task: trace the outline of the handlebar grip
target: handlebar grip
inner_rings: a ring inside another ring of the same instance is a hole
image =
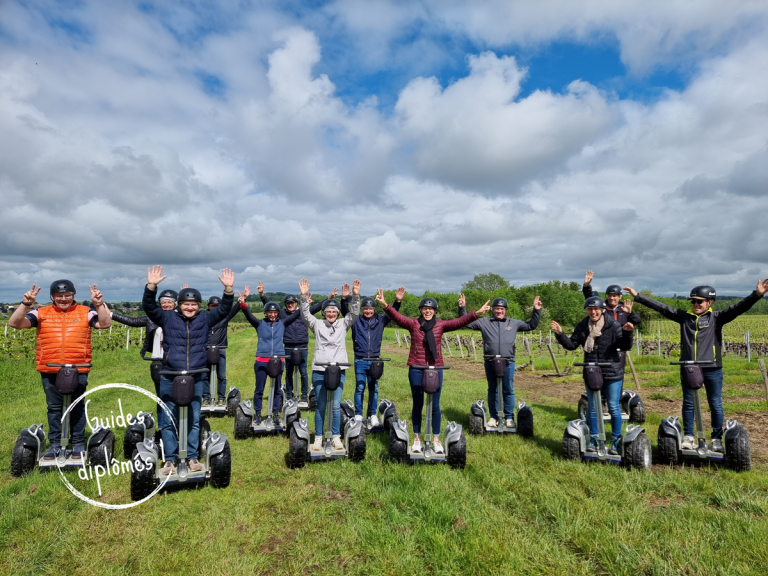
[[[608,362],[601,362],[603,363],[597,362],[576,363],[576,362],[572,365],[577,366],[603,366],[608,367],[612,366],[612,363]]]
[[[161,370],[158,374],[165,375],[170,375],[174,376],[185,375],[190,375],[204,373],[208,373],[210,369],[204,368],[205,369],[186,370],[182,371],[172,370]]]
[[[411,368],[422,369],[423,369],[446,370],[452,368],[449,366],[423,366],[413,365],[415,366],[410,366]]]
[[[714,364],[715,362],[711,360],[707,360],[709,361],[673,361],[669,363],[672,365],[703,365]]]
[[[331,366],[333,365],[343,367],[350,367],[353,365],[349,363],[324,362],[326,363],[316,363],[317,366],[323,366],[323,367],[327,366]]]
[[[390,358],[372,357],[363,357],[365,358],[360,358],[360,360],[367,361],[381,360],[382,361],[388,361],[392,360]]]
[[[69,363],[64,364],[52,363],[46,363],[46,366],[51,367],[81,367],[88,368],[92,367],[92,363],[73,364]]]

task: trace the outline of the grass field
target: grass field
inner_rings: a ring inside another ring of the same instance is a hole
[[[359,464],[343,461],[315,464],[298,471],[286,468],[287,438],[275,437],[233,441],[233,418],[214,419],[211,427],[227,433],[232,447],[232,483],[227,489],[184,489],[158,495],[146,503],[126,510],[105,510],[85,504],[70,493],[55,472],[14,479],[9,474],[11,449],[20,429],[34,422],[45,422],[45,404],[40,382],[31,360],[0,360],[0,471],[0,570],[7,574],[375,574],[766,574],[768,555],[768,469],[759,456],[751,472],[738,474],[713,467],[655,468],[649,473],[563,461],[560,448],[565,422],[576,417],[575,405],[582,388],[578,375],[555,379],[533,377],[551,368],[551,359],[536,357],[536,373],[520,372],[516,381],[518,400],[533,401],[536,433],[531,441],[516,437],[468,437],[467,469],[459,471],[443,466],[404,466],[388,462],[386,435],[369,435],[366,460]],[[647,430],[654,444],[660,417],[679,413],[679,391],[672,370],[662,358],[636,358],[644,399],[651,409]],[[740,358],[726,359],[726,413],[736,410],[764,423],[765,408],[756,363]],[[467,426],[469,405],[487,392],[477,364],[455,358],[446,378],[442,401],[444,417]],[[96,352],[89,386],[122,381],[152,389],[147,364],[138,359],[136,349]],[[250,398],[254,384],[252,360],[257,341],[253,329],[230,335],[228,378]],[[395,401],[401,416],[411,419],[404,350],[388,341],[386,348],[393,361],[387,364],[380,394]],[[109,416],[121,402],[125,412],[151,408],[152,402],[137,395],[115,390],[93,395],[88,415]],[[105,478],[100,498],[93,483],[79,485],[83,492],[110,504],[130,501],[128,476]],[[343,398],[353,397],[353,386],[348,381]],[[561,368],[574,358],[560,356]],[[67,477],[76,485],[77,475],[71,471]],[[123,431],[116,429],[119,447]]]

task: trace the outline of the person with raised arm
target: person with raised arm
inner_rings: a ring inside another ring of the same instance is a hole
[[[618,455],[621,449],[622,419],[620,405],[620,401],[624,370],[623,361],[618,351],[631,349],[633,336],[634,326],[631,322],[621,323],[605,312],[605,302],[601,297],[593,296],[585,301],[584,307],[587,311],[588,315],[576,325],[571,336],[567,336],[558,322],[552,320],[551,327],[561,345],[567,350],[575,350],[582,345],[584,350],[584,362],[601,363],[610,363],[610,366],[600,367],[604,383],[602,390],[605,395],[611,420],[612,438],[609,454]],[[602,408],[594,405],[593,396],[587,388],[588,403],[588,413],[587,417],[591,439],[586,451],[595,452],[598,446],[598,409],[602,412]]]
[[[103,300],[103,296],[95,284],[89,288],[94,310],[87,306],[78,304],[73,300],[77,290],[71,281],[64,279],[53,282],[50,287],[50,297],[54,304],[31,310],[41,289],[33,284],[31,289],[24,294],[20,305],[15,309],[8,322],[11,327],[19,330],[35,328],[37,332],[35,366],[40,374],[47,405],[49,448],[42,458],[46,460],[55,460],[61,451],[63,397],[56,388],[58,368],[48,367],[46,363],[65,364],[89,364],[92,357],[91,334],[93,329],[103,329],[112,326],[109,311]],[[90,368],[78,367],[78,387],[72,395],[72,406],[69,422],[73,449],[69,457],[77,460],[85,458],[85,429],[86,425],[85,402],[76,402],[86,391]]]
[[[353,283],[349,314],[342,318],[340,314],[341,310],[339,302],[334,299],[325,300],[322,304],[322,319],[317,319],[311,314],[309,300],[309,282],[305,278],[299,282],[301,297],[301,315],[304,322],[315,335],[315,347],[312,368],[312,383],[315,390],[317,402],[315,414],[315,440],[311,449],[318,451],[322,449],[323,433],[323,424],[326,408],[326,391],[323,384],[325,367],[318,364],[333,363],[347,363],[346,334],[357,319],[360,309],[360,299],[359,295],[361,284],[356,278]],[[333,449],[340,450],[344,448],[340,438],[340,407],[345,379],[346,367],[341,367],[341,383],[333,393],[331,430]],[[349,284],[344,284],[343,291],[349,293]]]
[[[199,309],[202,299],[200,292],[193,288],[182,289],[179,294],[177,309],[165,310],[157,305],[156,298],[158,284],[167,277],[162,274],[162,266],[152,266],[147,272],[147,283],[143,295],[142,306],[149,319],[163,329],[163,369],[173,371],[187,371],[207,368],[206,349],[210,328],[227,316],[233,304],[234,296],[234,273],[226,267],[218,277],[224,286],[224,292],[220,306],[211,311]],[[160,375],[159,396],[173,414],[173,421],[169,418],[164,418],[161,429],[165,458],[162,474],[170,475],[175,473],[176,462],[179,456],[178,445],[174,421],[178,422],[179,410],[172,397],[172,380],[164,375]],[[194,472],[202,470],[202,465],[199,461],[199,429],[204,373],[192,374],[195,383],[193,400],[190,404],[191,422],[188,433],[188,468]]]
[[[722,310],[714,311],[710,308],[716,299],[716,289],[707,285],[697,286],[692,289],[689,298],[693,311],[678,309],[638,293],[631,287],[623,288],[634,297],[635,302],[648,307],[680,325],[681,352],[679,361],[712,361],[709,365],[701,366],[707,398],[711,414],[712,436],[712,450],[723,453],[722,439],[724,415],[722,400],[723,366],[722,361],[722,327],[746,312],[768,292],[768,279],[762,281],[758,280],[756,288],[752,293],[738,302]],[[683,449],[695,449],[694,426],[694,411],[693,392],[682,383],[683,397],[682,415],[684,432]]]
[[[220,347],[219,356],[219,360],[216,366],[217,384],[217,397],[215,400],[211,393],[210,373],[204,374],[203,389],[203,404],[207,404],[212,407],[216,405],[224,407],[226,395],[226,360],[228,341],[227,334],[229,322],[240,312],[240,307],[233,305],[228,314],[216,324],[211,326],[208,338],[208,346],[213,346]],[[211,296],[208,300],[208,310],[210,311],[221,305],[221,299],[219,296]]]
[[[394,307],[387,304],[383,289],[378,289],[376,300],[381,303],[386,314],[399,326],[409,331],[411,338],[411,343],[408,361],[409,370],[408,375],[413,401],[412,418],[414,434],[413,452],[421,452],[421,430],[424,395],[422,384],[424,370],[413,366],[444,366],[441,348],[443,333],[460,329],[478,319],[478,314],[483,314],[490,309],[489,300],[476,312],[472,312],[453,320],[445,320],[437,319],[438,303],[433,297],[423,297],[419,304],[420,316],[416,318],[409,318],[400,314]],[[439,437],[441,428],[441,412],[439,402],[442,389],[443,371],[439,370],[440,387],[433,397],[432,422],[435,452],[441,454],[444,450]]]

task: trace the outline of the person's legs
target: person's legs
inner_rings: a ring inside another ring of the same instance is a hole
[[[285,368],[286,386],[286,393],[288,399],[294,399],[294,390],[293,385],[294,371],[296,370],[298,374],[298,369],[288,360],[286,360]],[[289,353],[286,349],[286,354],[290,354]]]
[[[222,401],[226,399],[226,388],[227,384],[226,373],[226,349],[220,349],[220,359],[217,367],[218,389],[217,388],[218,395],[218,399]]]
[[[611,420],[612,434],[612,441],[620,437],[622,432],[622,419],[621,415],[620,402],[623,380],[615,380],[617,381],[605,382],[602,392],[605,395]]]
[[[210,400],[211,396],[210,389],[210,373],[206,373],[202,375],[204,376],[202,387],[202,391],[203,397],[206,401]],[[210,364],[207,364],[208,368],[212,368]]]
[[[423,369],[409,368],[408,376],[412,394],[413,401],[412,418],[413,429],[415,435],[420,435],[421,431],[422,416],[422,412],[424,401],[424,394],[422,386]]]
[[[267,362],[255,361],[254,368],[256,378],[256,382],[253,407],[254,407],[254,416],[260,416],[262,412],[264,390],[267,379]]]
[[[432,433],[435,435],[439,435],[441,430],[441,419],[440,398],[442,389],[443,375],[443,371],[439,370],[438,372],[440,380],[440,386],[436,393],[433,394],[432,399]]]
[[[515,407],[514,378],[515,374],[515,362],[513,361],[508,363],[502,385],[502,392],[504,400],[504,413],[505,419],[513,419],[514,415]]]
[[[278,415],[280,411],[280,407],[282,402],[282,397],[283,393],[282,388],[282,383],[281,381],[283,372],[281,371],[275,380],[275,390],[272,409],[272,415]]]
[[[56,373],[44,373],[40,372],[44,392],[46,397],[48,428],[48,437],[51,448],[59,448],[61,439],[61,419],[63,408],[63,400],[62,396],[55,387]]]
[[[683,383],[682,376],[682,369],[681,372],[681,383],[683,395],[682,414],[684,433],[685,436],[694,436],[694,413],[693,392]]]
[[[378,380],[374,380],[369,377],[369,383],[368,381],[369,391],[368,406],[367,417],[371,417],[375,415],[378,403]]]
[[[150,366],[150,375],[155,387],[155,393],[158,398],[160,398],[160,376],[157,370],[152,370],[151,365],[155,363],[153,361]],[[157,429],[160,430],[163,425],[164,411],[159,403],[157,405]]]
[[[340,435],[340,405],[342,397],[344,384],[345,382],[346,370],[341,370],[341,381],[338,388],[334,392],[333,396],[332,415],[332,433],[335,437]]]
[[[316,437],[318,436],[323,437],[324,421],[326,406],[326,392],[323,385],[324,379],[324,373],[319,371],[312,371],[312,382],[316,397],[315,424],[315,431]]]
[[[199,434],[203,381],[204,374],[199,374],[195,376],[195,390],[193,399],[187,410],[188,423],[187,450],[187,460],[199,459]]]
[[[85,409],[85,400],[81,400],[78,404],[73,405],[69,413],[71,436],[71,443],[73,447],[79,445],[85,445],[85,439],[86,418]],[[78,386],[75,392],[72,396],[72,404],[85,393],[88,381],[88,373],[80,373],[78,377]]]
[[[702,368],[707,398],[711,414],[712,436],[712,440],[721,439],[723,434],[723,430],[724,412],[722,404],[722,395],[723,373],[722,368]]]
[[[363,415],[363,402],[367,378],[367,373],[371,363],[370,361],[365,361],[356,359],[354,363],[356,383],[354,396],[355,412],[356,415]]]
[[[307,366],[308,350],[301,350],[301,357],[302,359],[299,365],[299,370],[301,378],[301,398],[307,398],[309,391],[309,383],[307,370]],[[313,376],[313,387],[314,385],[314,374]]]
[[[161,430],[164,457],[165,461],[175,462],[178,458],[177,425],[178,427],[178,408],[172,398],[172,380],[165,376],[160,376],[160,397],[163,402],[168,408],[172,414],[172,418],[166,415]]]
[[[498,421],[499,418],[497,400],[497,378],[495,374],[494,364],[492,360],[486,360],[484,363],[485,372],[488,385],[488,405],[490,417]]]
[[[587,421],[590,431],[590,436],[597,436],[599,433],[598,428],[597,415],[594,399],[593,392],[585,386],[588,403],[588,408]],[[602,417],[602,408],[600,411],[600,417]]]

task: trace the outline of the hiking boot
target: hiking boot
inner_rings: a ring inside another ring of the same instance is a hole
[[[621,436],[612,439],[610,449],[609,447],[608,453],[612,455],[620,455],[621,440]]]
[[[723,453],[724,451],[723,445],[721,439],[713,439],[712,442],[712,450],[719,453]]]
[[[695,440],[694,436],[686,435],[683,440],[682,445],[682,449],[691,450],[693,450],[695,445]]]
[[[199,461],[198,459],[192,459],[190,460],[189,460],[188,464],[190,471],[194,472],[198,472],[203,470],[203,466],[202,465]]]
[[[275,427],[280,427],[281,425],[281,423],[280,418],[278,413],[274,413],[272,417],[272,421],[273,421]]]
[[[255,414],[254,417],[253,423],[256,425],[261,425],[262,423],[262,418],[261,414]]]
[[[202,404],[200,405],[203,407],[208,407],[211,401],[211,398],[207,398],[205,396],[202,400]]]
[[[218,407],[224,407],[225,405],[225,401],[223,398],[219,398],[215,405]]]
[[[419,436],[415,436],[414,441],[412,447],[412,452],[417,453],[421,453],[422,449],[420,437]]]
[[[444,454],[444,450],[443,445],[442,445],[438,436],[434,436],[433,443],[433,447],[436,454]]]
[[[322,449],[323,439],[322,435],[316,435],[314,441],[312,445],[312,450],[315,451],[321,451]]]
[[[308,403],[308,397],[306,395],[302,395],[300,399],[300,402],[304,403]]]
[[[82,460],[85,456],[85,448],[83,444],[78,444],[74,446],[74,447],[72,452],[70,456],[73,460]]]
[[[380,421],[375,414],[371,416],[369,420],[371,427],[377,427],[380,425]]]
[[[161,474],[165,476],[172,475],[176,473],[176,468],[173,461],[166,461],[164,464],[163,468],[161,470]]]
[[[490,418],[487,423],[487,427],[491,427],[493,428],[498,427],[498,420],[495,418]]]
[[[598,437],[596,436],[590,436],[590,441],[587,447],[587,452],[593,452],[591,453],[597,452],[598,446]]]
[[[43,456],[43,460],[51,461],[56,459],[57,456],[61,449],[60,447],[56,446],[51,446],[48,450]]]
[[[332,439],[332,446],[334,450],[343,450],[344,446],[341,440],[339,435],[335,435]]]
[[[505,424],[506,428],[510,428],[510,429],[515,427],[514,419],[510,418],[508,420],[507,418]]]

